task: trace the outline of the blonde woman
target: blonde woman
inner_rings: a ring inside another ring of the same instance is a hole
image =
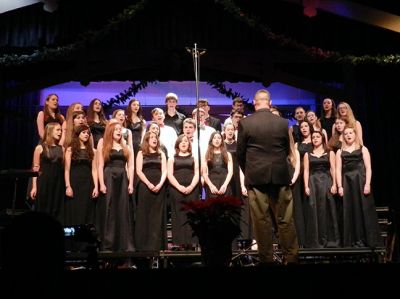
[[[343,132],[344,145],[336,152],[336,172],[338,193],[343,199],[343,207],[344,231],[343,242],[345,247],[370,247],[374,248],[383,244],[380,236],[378,223],[374,199],[371,190],[371,180],[372,174],[370,153],[366,147],[360,144],[357,134],[357,130],[351,127],[346,127]]]
[[[61,125],[58,123],[48,123],[45,128],[43,142],[35,147],[33,158],[33,170],[40,171],[40,177],[32,179],[32,188],[30,194],[31,198],[35,201],[36,210],[50,214],[61,222],[63,222],[63,206],[65,190],[63,161],[64,159],[64,151],[62,147],[59,143],[62,135]]]
[[[341,101],[343,102],[340,102],[337,108],[337,118],[341,117],[346,118],[347,118],[348,126],[356,129],[358,138],[360,144],[363,145],[363,132],[361,123],[357,120],[356,119],[353,112],[351,107],[350,106],[347,102]],[[332,127],[332,131],[333,129],[335,127]]]

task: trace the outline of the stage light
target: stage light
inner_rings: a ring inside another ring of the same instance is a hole
[[[305,16],[311,17],[315,17],[317,14],[317,9],[319,5],[320,0],[303,0],[303,6],[304,8],[303,12]]]
[[[58,1],[60,0],[40,0],[44,3],[43,8],[46,11],[51,13],[58,9]]]

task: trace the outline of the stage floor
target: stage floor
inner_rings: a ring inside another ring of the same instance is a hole
[[[122,268],[137,269],[157,269],[180,268],[202,267],[202,259],[200,250],[194,251],[182,251],[164,250],[166,251],[152,252],[93,252],[90,254],[84,252],[78,253],[67,253],[66,260],[67,269],[82,269],[86,268],[105,269],[118,269]],[[378,264],[385,263],[386,252],[385,248],[323,248],[319,249],[299,249],[299,265],[312,264],[342,264],[349,263],[372,264]],[[258,255],[256,250],[233,250],[232,255],[231,267],[254,267],[259,264]],[[278,266],[282,264],[282,253],[277,249],[274,254],[275,262]]]

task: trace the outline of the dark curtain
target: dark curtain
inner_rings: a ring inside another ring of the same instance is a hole
[[[26,94],[22,96],[0,100],[0,128],[2,140],[0,148],[0,170],[17,169],[27,169],[31,168],[34,147],[35,147],[39,140],[36,125],[36,119],[37,113],[40,109],[39,105],[40,101],[40,93],[36,92]],[[6,208],[10,208],[14,189],[14,178],[10,178],[0,177],[0,211]],[[24,202],[27,186],[27,179],[22,179],[18,181],[17,208],[27,208]]]
[[[43,3],[38,3],[40,4],[31,5],[19,10],[15,10],[2,14],[0,21],[0,45],[3,47],[37,47],[54,44],[55,38],[58,34],[59,27],[56,24],[57,13],[51,14],[43,10]]]
[[[363,127],[363,136],[364,142],[371,154],[372,168],[372,186],[377,206],[381,206],[388,205],[396,210],[400,210],[398,173],[400,164],[399,157],[399,150],[396,145],[400,142],[398,121],[399,121],[400,102],[397,98],[399,73],[397,68],[391,67],[377,67],[366,66],[357,68],[349,87],[351,95],[349,102],[356,114],[356,118],[360,121]]]

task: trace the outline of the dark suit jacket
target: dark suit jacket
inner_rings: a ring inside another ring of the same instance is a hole
[[[245,175],[245,184],[252,186],[269,184],[282,185],[289,185],[290,181],[290,177],[288,169],[287,159],[289,152],[289,148],[288,121],[271,113],[268,109],[260,109],[253,114],[239,121],[237,147],[237,153],[239,164]]]
[[[210,115],[206,120],[206,125],[207,125],[214,128],[217,131],[221,132],[221,123],[220,119],[217,118]]]

